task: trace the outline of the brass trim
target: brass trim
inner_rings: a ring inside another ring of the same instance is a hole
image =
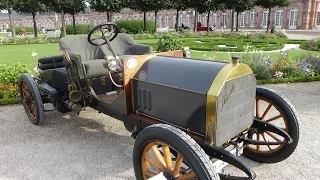
[[[213,145],[216,143],[216,139],[215,135],[217,123],[216,121],[217,119],[217,113],[216,115],[217,107],[217,98],[220,93],[226,82],[246,75],[252,74],[253,72],[251,68],[248,65],[240,63],[235,64],[233,63],[229,63],[220,70],[210,87],[207,94],[206,115],[206,125],[205,138],[205,142],[211,145]]]

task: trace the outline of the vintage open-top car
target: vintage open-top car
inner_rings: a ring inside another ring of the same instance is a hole
[[[191,53],[187,48],[175,51],[153,53],[151,47],[137,44],[130,35],[120,33],[117,25],[113,23],[105,23],[94,27],[87,36],[81,35],[62,37],[59,44],[62,55],[40,58],[37,63],[40,70],[40,77],[33,77],[26,73],[21,76],[19,87],[22,102],[29,120],[36,125],[43,124],[45,117],[44,103],[52,103],[57,111],[64,113],[72,111],[79,113],[89,107],[122,121],[126,129],[132,133],[132,137],[136,139],[133,149],[133,162],[136,179],[158,179],[254,179],[257,175],[237,157],[242,154],[256,162],[273,163],[283,161],[293,153],[299,141],[299,127],[297,114],[288,101],[278,94],[266,88],[257,87],[255,77],[251,69],[248,65],[241,63],[237,57],[233,57],[231,63],[193,59],[189,58]],[[241,170],[247,175],[240,177],[222,173],[222,169],[229,164]]]

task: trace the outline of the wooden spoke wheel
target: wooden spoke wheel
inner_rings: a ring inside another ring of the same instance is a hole
[[[150,126],[141,131],[137,137],[134,147],[133,154],[133,162],[136,178],[137,179],[148,179],[157,176],[162,175],[165,179],[172,180],[206,179],[211,180],[215,179],[220,179],[215,171],[209,158],[197,143],[192,138],[182,131],[169,125],[163,124],[159,124]]]
[[[263,121],[267,122],[280,128],[287,132],[293,139],[293,144],[267,145],[249,145],[244,151],[244,155],[251,159],[259,162],[268,163],[274,163],[279,162],[289,157],[294,151],[298,143],[299,139],[299,127],[298,118],[294,108],[286,99],[279,95],[274,92],[264,88],[259,87],[256,92],[256,96],[255,117]],[[285,138],[274,133],[267,131],[253,133],[251,139],[259,141],[274,142],[286,142]]]
[[[43,104],[40,93],[33,78],[29,75],[27,74],[23,74],[20,79],[19,86],[20,95],[21,101],[29,119],[32,124],[38,125],[42,124],[44,120],[44,109]]]

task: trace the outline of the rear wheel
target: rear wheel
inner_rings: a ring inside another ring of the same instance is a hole
[[[24,108],[30,122],[36,125],[40,125],[43,124],[44,120],[44,112],[43,101],[42,101],[40,93],[34,80],[29,74],[23,74],[20,79],[19,85],[20,97]]]
[[[136,179],[148,179],[152,177],[158,176],[162,173],[166,179],[175,179],[179,180],[196,179],[217,180],[221,178],[215,172],[212,164],[209,158],[201,148],[192,138],[182,131],[169,125],[161,124],[157,125],[153,125],[146,128],[140,132],[136,139],[133,152],[133,162]]]
[[[244,155],[249,158],[255,161],[265,163],[276,163],[284,160],[290,156],[294,151],[298,145],[299,137],[299,123],[297,114],[295,110],[288,100],[272,91],[268,89],[264,88],[258,87],[256,91],[256,101],[255,114],[256,118],[281,128],[289,134],[293,140],[292,144],[269,145],[249,145],[244,151]],[[261,132],[253,133],[252,139],[258,141],[281,142],[286,141],[284,137],[278,135],[268,131]]]

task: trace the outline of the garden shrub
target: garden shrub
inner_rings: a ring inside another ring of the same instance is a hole
[[[15,27],[15,31],[18,36],[21,32],[30,32],[34,34],[34,27],[32,26],[30,27]],[[11,28],[10,28],[6,30],[9,32],[12,32]]]
[[[182,49],[182,44],[180,40],[176,37],[169,34],[168,34],[166,35],[165,35],[160,39],[159,40],[157,43],[157,51],[160,52],[170,51]]]
[[[28,73],[30,72],[26,65],[24,64],[18,63],[11,66],[1,65],[0,66],[0,83],[10,83],[14,84],[18,83],[19,80],[21,75],[24,73]]]
[[[115,22],[119,27],[121,30],[122,28],[126,30],[126,33],[133,34],[138,34],[143,32],[144,26],[144,21],[142,20],[120,20]],[[154,21],[147,20],[146,22],[146,26],[147,32],[152,33],[155,31],[154,22]]]
[[[6,105],[17,104],[21,101],[20,100],[18,97],[14,97],[12,98],[6,98],[0,99],[0,105]]]
[[[313,51],[320,51],[320,38],[315,38],[317,39],[310,40],[305,42],[300,45],[300,48],[303,49]]]
[[[95,27],[93,25],[83,24],[76,24],[76,34],[88,34],[89,30],[88,26],[89,27],[91,28]],[[74,29],[73,25],[66,25],[66,33],[69,34],[74,34]],[[62,34],[62,31],[61,32]]]

